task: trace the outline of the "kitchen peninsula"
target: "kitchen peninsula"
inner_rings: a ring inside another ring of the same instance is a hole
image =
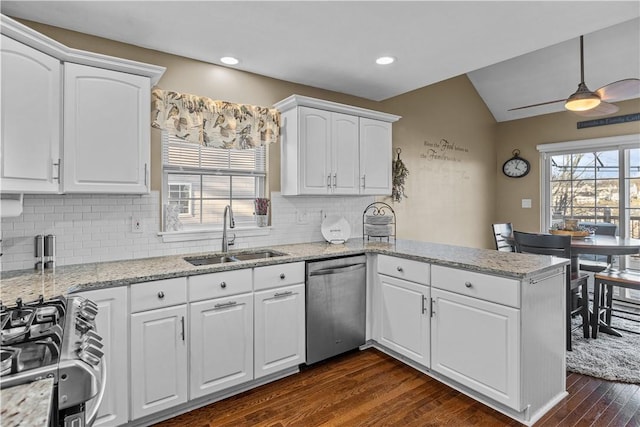
[[[200,299],[197,293],[216,292],[216,298],[221,295],[217,279],[212,279],[206,287],[195,287],[195,281],[224,274],[253,274],[242,294],[232,298],[236,299],[270,286],[258,283],[258,278],[274,277],[279,286],[299,286],[299,275],[289,274],[304,268],[305,261],[359,254],[367,254],[367,346],[373,346],[525,424],[532,424],[565,396],[563,270],[569,261],[557,258],[402,240],[395,243],[365,242],[354,240],[342,245],[315,243],[274,246],[268,248],[287,255],[195,267],[179,255],[125,261],[64,266],[45,273],[26,270],[2,273],[2,297],[6,302],[19,297],[27,300],[64,294],[119,291],[127,295],[121,308],[126,316],[140,315],[146,311],[135,313],[135,307],[147,303],[135,297],[151,290],[169,307],[172,294],[160,297],[159,284],[183,293],[183,300],[172,302],[187,311],[184,303]],[[251,360],[251,375],[242,384],[209,391],[205,396],[192,387],[183,400],[136,416],[135,399],[131,409],[134,415],[125,421],[133,425],[142,425],[161,420],[297,372],[297,364],[305,362],[303,353],[295,365],[274,373],[268,372],[258,379],[258,363],[254,372]],[[127,359],[134,353],[126,339],[114,352]],[[228,292],[235,284],[227,279],[223,291]],[[196,305],[192,302],[187,304],[193,313]],[[417,324],[405,323],[407,318]],[[242,253],[259,251],[255,248]]]

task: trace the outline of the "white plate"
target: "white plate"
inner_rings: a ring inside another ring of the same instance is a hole
[[[328,216],[322,221],[321,230],[323,236],[328,242],[336,244],[341,244],[346,242],[350,236],[350,226],[347,220],[343,217],[336,215]]]

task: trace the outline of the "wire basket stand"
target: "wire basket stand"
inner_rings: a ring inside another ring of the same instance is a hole
[[[380,242],[386,239],[387,243],[391,239],[396,240],[396,216],[392,207],[384,202],[374,202],[367,206],[363,212],[363,240],[379,239]]]

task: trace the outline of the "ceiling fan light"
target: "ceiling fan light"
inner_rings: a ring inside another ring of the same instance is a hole
[[[598,106],[601,102],[600,97],[595,93],[589,90],[583,82],[578,85],[578,90],[568,98],[565,104],[565,108],[570,111],[586,111],[594,108]]]

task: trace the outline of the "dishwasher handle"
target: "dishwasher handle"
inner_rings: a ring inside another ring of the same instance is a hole
[[[309,276],[316,276],[323,275],[338,274],[347,272],[354,271],[365,268],[366,264],[364,263],[360,263],[356,264],[350,264],[350,265],[333,268],[329,268],[317,270],[309,272]]]

